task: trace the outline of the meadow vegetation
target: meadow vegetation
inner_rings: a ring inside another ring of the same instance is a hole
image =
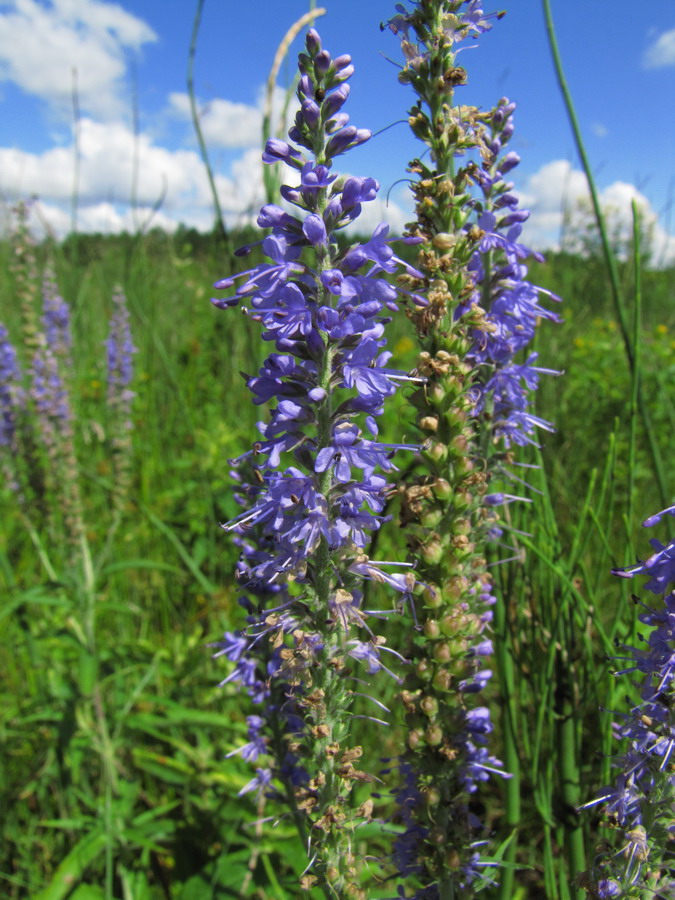
[[[289,820],[262,829],[256,799],[236,797],[252,775],[247,763],[224,755],[243,741],[250,708],[235,686],[216,687],[227,672],[211,658],[210,643],[238,625],[237,589],[232,575],[238,550],[218,526],[235,514],[228,460],[248,448],[260,412],[248,402],[240,372],[255,373],[264,351],[255,325],[235,311],[219,314],[209,303],[211,284],[229,273],[233,257],[221,238],[181,229],[172,237],[156,230],[144,236],[77,236],[36,248],[40,270],[49,259],[72,315],[73,359],[70,386],[86,533],[95,571],[87,601],[64,534],[49,524],[49,496],[31,510],[31,532],[9,486],[0,488],[0,621],[0,824],[0,894],[9,898],[93,900],[105,897],[145,900],[240,897],[291,898],[305,863],[304,851]],[[562,325],[541,324],[536,341],[540,357],[566,375],[544,381],[537,398],[537,414],[557,425],[527,460],[544,465],[532,478],[538,493],[529,509],[514,511],[513,554],[517,562],[495,568],[498,583],[511,603],[496,627],[505,636],[496,666],[515,686],[496,722],[494,752],[510,766],[520,766],[524,787],[514,898],[572,897],[552,863],[581,830],[592,847],[598,818],[573,811],[610,779],[611,715],[600,710],[623,708],[627,685],[612,678],[614,641],[634,638],[635,616],[629,585],[610,576],[611,566],[630,564],[645,549],[638,523],[664,504],[650,447],[630,408],[632,377],[614,313],[602,258],[553,253],[530,277],[565,299]],[[642,317],[634,337],[641,345],[641,386],[657,447],[666,459],[675,424],[675,339],[674,270],[642,269]],[[126,291],[135,346],[132,481],[119,517],[113,516],[110,441],[104,413],[106,329],[115,284]],[[21,326],[10,241],[0,243],[0,316],[21,354]],[[554,768],[560,730],[572,722],[574,798],[566,793]],[[411,369],[417,356],[404,314],[398,314],[390,343],[396,368]],[[508,833],[501,782],[489,788],[489,827],[503,839]],[[383,431],[400,434],[406,399],[399,396],[385,414]],[[619,267],[627,298],[634,297],[635,266],[629,259]],[[86,602],[92,603],[93,648],[82,629]],[[504,747],[507,728],[516,739],[518,759]],[[388,747],[371,747],[373,771]],[[362,833],[377,842],[377,825],[372,823]],[[230,236],[234,247],[252,237],[244,233]]]

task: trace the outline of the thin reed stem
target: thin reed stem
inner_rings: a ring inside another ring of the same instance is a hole
[[[197,138],[201,155],[206,171],[212,195],[216,219],[216,225],[227,247],[229,241],[229,236],[227,230],[207,149],[199,119],[194,88],[194,64],[198,34],[205,0],[198,0],[194,21],[188,56],[187,87],[193,124]]]
[[[518,845],[518,830],[521,820],[521,784],[516,722],[517,718],[515,672],[512,643],[508,625],[504,599],[499,599],[494,608],[495,657],[503,701],[501,722],[503,746],[503,762],[511,777],[505,781],[504,787],[506,811],[505,822],[506,828],[512,832],[512,838],[505,853],[504,861],[511,864],[502,868],[500,875],[499,895],[500,900],[510,900],[513,896],[515,873],[514,865],[516,861]]]
[[[267,80],[262,123],[262,143],[264,148],[272,135],[272,119],[274,92],[279,70],[293,41],[305,26],[313,23],[315,19],[325,14],[327,10],[323,8],[315,9],[315,0],[310,0],[310,10],[297,20],[287,31],[277,49]],[[267,203],[277,203],[281,178],[278,172],[267,165],[263,170],[263,179]],[[297,82],[297,75],[287,91],[281,121],[282,126],[285,121],[290,101],[294,95]],[[281,129],[278,136],[282,138]]]
[[[555,70],[578,151],[586,177],[611,285],[613,304],[622,337],[626,355],[632,373],[636,369],[636,352],[630,333],[625,300],[620,281],[616,256],[611,247],[605,221],[589,159],[586,151],[571,94],[564,73],[551,12],[550,0],[542,0],[548,38]],[[669,501],[668,482],[661,453],[659,449],[644,398],[638,383],[637,392],[637,401],[651,455],[662,504],[667,507]]]

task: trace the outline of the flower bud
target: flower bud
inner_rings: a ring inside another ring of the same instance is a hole
[[[430,663],[427,659],[423,659],[416,665],[416,673],[419,678],[423,680],[427,680],[431,678],[432,674],[432,667]]]
[[[438,702],[434,696],[424,696],[420,703],[420,707],[423,713],[429,717],[435,717],[438,712]]]
[[[426,396],[429,402],[438,407],[442,404],[446,397],[446,391],[442,385],[438,382],[434,382],[426,391]]]
[[[445,863],[448,868],[454,871],[459,870],[461,867],[462,861],[460,855],[456,849],[453,849],[448,852],[445,857]]]
[[[456,610],[442,618],[440,625],[443,635],[450,637],[457,634],[458,630],[463,626],[465,617],[460,614],[458,610]]]
[[[451,661],[452,657],[452,651],[449,643],[445,642],[442,642],[435,645],[433,649],[433,656],[436,661],[443,663],[447,663]]]
[[[439,422],[438,418],[435,416],[424,416],[419,420],[419,425],[422,430],[427,431],[434,433],[437,431]]]
[[[447,669],[439,669],[433,677],[433,684],[436,689],[442,691],[448,691],[450,688],[453,680],[452,675]]]
[[[436,535],[425,542],[421,549],[422,556],[425,562],[431,565],[437,565],[443,557],[444,553],[444,549],[438,535]]]
[[[426,730],[424,736],[426,743],[431,746],[438,746],[442,743],[443,737],[443,733],[440,726],[435,724],[429,726]]]
[[[439,790],[436,787],[428,786],[422,789],[422,794],[426,803],[430,806],[436,806],[440,804],[441,800],[441,795]]]
[[[322,50],[315,56],[315,71],[320,75],[325,75],[328,71],[331,65],[331,57],[327,50]]]
[[[447,837],[444,829],[439,826],[435,826],[429,833],[429,840],[434,844],[439,847],[443,846],[446,842]]]
[[[437,249],[444,252],[452,249],[455,245],[457,241],[456,235],[450,233],[442,232],[435,235],[432,240],[433,246]]]
[[[433,609],[437,608],[442,605],[442,595],[440,590],[437,585],[429,584],[424,590],[423,596],[426,606],[427,606]]]
[[[443,478],[437,478],[435,482],[431,485],[431,489],[435,497],[441,500],[449,500],[452,496],[452,488],[449,482]]]
[[[432,619],[428,619],[425,623],[423,629],[424,633],[426,637],[433,640],[440,636],[440,629],[439,624],[436,620]]]
[[[432,529],[437,527],[443,516],[443,511],[438,508],[431,508],[424,511],[420,517],[421,524],[426,528]]]
[[[409,733],[407,738],[407,742],[409,749],[414,750],[418,749],[420,745],[425,739],[425,732],[421,729],[414,729]]]
[[[442,463],[447,459],[448,453],[448,448],[444,443],[436,441],[431,443],[428,448],[424,452],[424,454],[436,463]]]

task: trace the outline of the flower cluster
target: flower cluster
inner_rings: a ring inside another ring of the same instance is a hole
[[[487,545],[500,535],[495,508],[524,498],[489,487],[492,478],[514,478],[505,467],[511,445],[533,443],[536,428],[552,429],[531,410],[531,393],[545,369],[538,367],[535,353],[522,362],[521,355],[533,337],[538,318],[557,319],[539,304],[540,291],[527,281],[527,257],[541,258],[519,242],[522,225],[530,213],[521,209],[507,176],[520,160],[507,148],[513,132],[513,104],[504,98],[489,112],[456,103],[454,89],[466,83],[467,73],[457,62],[466,42],[492,27],[478,0],[418,0],[407,9],[400,3],[389,27],[400,39],[405,62],[398,79],[412,87],[417,97],[409,113],[409,125],[430,151],[410,163],[417,214],[410,231],[423,241],[418,260],[430,304],[411,313],[422,346],[417,370],[429,383],[411,397],[420,431],[428,438],[423,463],[401,484],[402,518],[411,552],[420,559],[420,577],[430,586],[425,595],[423,636],[409,653],[416,664],[402,694],[409,726],[408,752],[399,768],[407,774],[398,799],[402,818],[407,827],[396,846],[395,861],[402,876],[416,872],[421,886],[415,897],[468,896],[489,877],[490,862],[481,859],[482,824],[472,810],[478,785],[492,773],[504,775],[501,764],[486,747],[492,727],[487,707],[475,703],[492,676],[488,661],[493,649],[489,636],[495,599],[486,559]]]
[[[73,344],[69,306],[60,293],[52,267],[47,263],[42,276],[38,277],[34,243],[27,224],[27,208],[21,204],[16,211],[16,223],[13,235],[13,271],[21,316],[21,353],[25,362],[25,383],[18,364],[19,356],[5,327],[0,323],[0,468],[22,507],[26,522],[41,521],[53,532],[67,539],[61,543],[70,549],[71,561],[84,551],[84,525],[75,429],[76,423],[72,392]],[[130,404],[134,394],[128,389],[132,376],[131,356],[135,349],[132,345],[125,297],[118,291],[113,298],[114,311],[110,324],[110,336],[107,344],[109,428],[114,478],[114,498],[116,503],[128,481],[130,433]],[[41,285],[41,303],[37,292]]]
[[[16,419],[19,402],[19,395],[20,373],[16,351],[9,339],[9,335],[6,328],[0,322],[0,447],[12,447],[15,441],[16,431]]]
[[[351,126],[344,110],[353,68],[349,55],[332,58],[313,29],[299,58],[298,111],[287,142],[270,139],[262,158],[267,163],[284,162],[295,174],[296,184],[281,187],[282,197],[295,208],[293,214],[271,203],[261,209],[257,224],[271,231],[260,243],[268,261],[215,284],[217,289],[236,289],[233,295],[212,301],[219,308],[238,306],[262,327],[262,338],[275,346],[257,374],[245,377],[255,404],[273,403],[268,421],[259,423],[260,440],[234,463],[238,471],[242,512],[223,527],[236,534],[241,553],[237,576],[243,592],[240,602],[248,612],[248,628],[227,634],[217,650],[236,665],[224,682],[239,682],[263,709],[249,720],[249,741],[239,752],[253,762],[264,752],[267,762],[244,790],[258,789],[286,798],[301,831],[307,835],[313,862],[302,886],[330,883],[335,895],[363,896],[355,877],[350,831],[371,814],[372,800],[354,810],[349,804],[353,783],[373,778],[354,767],[362,748],[346,745],[361,673],[371,675],[382,670],[398,678],[383,659],[400,657],[373,628],[372,621],[393,611],[363,608],[364,584],[368,581],[389,585],[405,603],[416,585],[411,566],[371,560],[365,551],[373,532],[382,526],[389,489],[384,473],[392,472],[397,451],[419,449],[416,444],[389,444],[378,441],[377,419],[400,382],[425,380],[391,368],[383,330],[402,299],[423,306],[423,297],[394,288],[385,277],[401,269],[416,277],[420,275],[395,256],[385,224],[377,227],[368,241],[340,249],[335,233],[359,217],[363,204],[374,199],[379,187],[374,178],[340,177],[332,171],[334,158],[368,140],[371,132]]]
[[[119,287],[113,293],[113,312],[110,320],[108,337],[106,343],[107,365],[107,400],[110,420],[109,427],[114,483],[114,499],[116,507],[120,507],[128,489],[130,480],[131,434],[132,429],[131,410],[134,394],[129,388],[133,375],[133,354],[137,352],[132,340],[128,309],[125,295]]]
[[[44,335],[46,344],[57,358],[63,361],[65,367],[69,367],[72,362],[70,356],[72,349],[72,337],[70,325],[70,310],[68,305],[60,294],[53,270],[47,269],[44,275],[42,292],[43,302],[43,314],[42,319]]]
[[[622,577],[649,576],[645,588],[663,599],[663,607],[657,608],[641,603],[640,623],[652,629],[647,638],[641,635],[644,646],[625,647],[627,662],[616,675],[637,674],[641,676],[640,699],[615,727],[616,738],[628,744],[625,752],[613,761],[619,772],[613,784],[606,786],[585,808],[601,805],[609,823],[622,831],[621,849],[609,858],[600,858],[591,883],[601,897],[642,897],[645,887],[657,893],[674,890],[672,842],[675,832],[672,810],[675,797],[675,776],[673,772],[673,751],[675,747],[675,723],[672,712],[675,671],[675,538],[665,545],[655,538],[650,541],[655,552],[643,562],[613,572]],[[660,523],[665,515],[675,516],[675,505],[645,520],[643,525],[649,527]]]
[[[539,304],[541,293],[558,302],[558,297],[527,282],[528,269],[524,261],[530,256],[542,262],[542,257],[519,242],[523,223],[529,218],[530,212],[520,208],[513,184],[505,178],[520,162],[518,155],[506,148],[514,132],[513,115],[516,105],[503,97],[484,123],[490,129],[481,142],[481,165],[473,171],[482,196],[474,202],[476,219],[467,227],[477,229],[478,245],[468,267],[475,280],[476,290],[470,302],[480,304],[486,312],[484,327],[474,333],[474,344],[466,359],[481,373],[475,385],[476,397],[474,415],[489,414],[490,427],[496,438],[502,439],[506,447],[534,442],[532,435],[538,427],[552,432],[552,426],[530,411],[532,393],[537,389],[540,374],[561,374],[554,370],[537,367],[537,353],[530,353],[523,363],[516,359],[533,340],[538,319],[560,320],[556,314]]]

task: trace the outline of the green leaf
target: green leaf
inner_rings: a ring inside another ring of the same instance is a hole
[[[204,591],[211,595],[218,593],[218,587],[210,582],[208,578],[202,573],[199,567],[184,545],[174,531],[156,515],[148,510],[144,510],[147,516],[156,528],[166,536],[177,552],[185,564],[188,569],[198,582]]]
[[[165,571],[175,574],[182,574],[183,570],[176,566],[166,563],[158,562],[147,559],[132,559],[111,563],[100,570],[101,577],[113,574],[117,572],[133,569],[144,569]]]
[[[81,883],[69,897],[68,900],[105,900],[105,894],[102,888]]]
[[[43,588],[36,588],[18,594],[7,602],[3,603],[3,607],[0,610],[0,622],[10,616],[18,609],[25,604],[34,604],[40,606],[63,607],[67,607],[71,605],[69,600],[65,598],[43,593]]]
[[[66,897],[81,878],[89,864],[102,852],[106,845],[108,839],[106,834],[100,831],[96,831],[83,838],[68,854],[58,867],[49,885],[35,895],[31,900],[61,900]]]
[[[168,783],[175,784],[184,784],[192,779],[195,774],[193,767],[182,762],[160,754],[140,748],[133,748],[132,755],[135,763],[140,768]]]
[[[248,848],[234,853],[229,853],[209,863],[198,873],[185,882],[181,891],[177,896],[178,900],[202,900],[206,897],[222,899],[241,897],[240,888],[248,872],[248,865],[251,853]]]
[[[40,820],[40,827],[71,830],[81,830],[94,825],[96,820],[90,817],[80,816],[82,817],[74,817],[58,819],[48,819]]]

